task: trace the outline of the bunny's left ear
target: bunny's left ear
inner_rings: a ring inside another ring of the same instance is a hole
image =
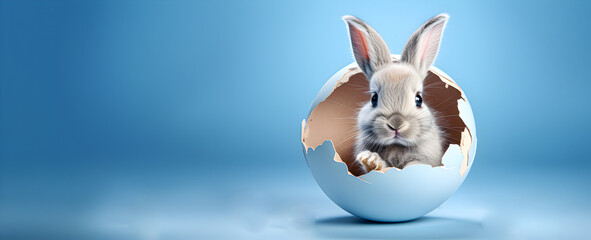
[[[447,14],[441,14],[434,17],[429,20],[412,34],[405,46],[401,55],[401,61],[409,63],[415,67],[420,74],[427,74],[428,69],[433,63],[436,58],[445,26],[449,17]]]

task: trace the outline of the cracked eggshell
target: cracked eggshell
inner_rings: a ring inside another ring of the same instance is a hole
[[[459,188],[469,171],[474,159],[476,148],[476,130],[472,110],[462,90],[450,77],[437,68],[432,67],[425,81],[424,100],[427,104],[445,117],[439,125],[444,127],[449,140],[446,143],[441,167],[432,167],[428,165],[411,165],[403,169],[387,168],[380,172],[375,171],[359,176],[358,171],[353,165],[357,110],[369,100],[368,81],[354,62],[339,71],[326,82],[312,103],[308,117],[302,123],[302,142],[307,163],[317,183],[329,198],[344,210],[356,216],[369,220],[387,222],[407,221],[423,216],[441,205]],[[393,60],[397,61],[398,56],[393,54]]]

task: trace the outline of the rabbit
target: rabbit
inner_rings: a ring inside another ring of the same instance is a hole
[[[393,61],[387,46],[384,41],[373,28],[358,18],[351,16],[344,16],[343,20],[347,23],[354,57],[360,69],[369,81],[371,99],[360,108],[357,117],[357,126],[359,130],[355,144],[355,163],[360,166],[364,174],[373,170],[379,171],[389,167],[401,169],[408,165],[419,164],[426,164],[434,167],[442,166],[443,144],[443,134],[437,124],[434,115],[434,111],[422,100],[423,82],[438,53],[441,38],[449,16],[445,14],[440,14],[430,19],[411,35],[403,50],[399,61]]]

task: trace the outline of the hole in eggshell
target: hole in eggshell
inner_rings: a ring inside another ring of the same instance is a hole
[[[319,147],[324,141],[332,140],[335,150],[335,160],[345,162],[351,175],[358,176],[362,173],[357,164],[353,164],[355,160],[354,152],[357,130],[356,119],[358,111],[370,98],[368,81],[358,68],[350,68],[336,84],[332,92],[328,97],[314,108],[302,129],[302,142],[306,149]],[[427,105],[436,112],[437,122],[444,134],[446,139],[443,146],[444,152],[449,148],[450,144],[458,144],[464,156],[460,170],[462,176],[468,168],[468,153],[471,143],[471,134],[460,116],[457,101],[466,99],[458,85],[446,76],[430,71],[424,82],[424,90],[423,99]],[[384,172],[391,168],[387,168],[380,171]]]

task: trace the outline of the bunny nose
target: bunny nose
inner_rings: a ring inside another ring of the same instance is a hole
[[[401,115],[397,114],[395,114],[388,119],[388,126],[391,130],[396,131],[400,130],[403,126],[405,124],[405,120],[404,119]]]

